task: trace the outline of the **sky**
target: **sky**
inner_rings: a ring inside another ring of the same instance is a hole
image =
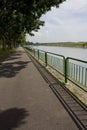
[[[35,36],[32,37],[27,34],[26,36],[26,40],[32,42],[36,43],[36,42],[40,43],[57,42],[72,42],[87,41],[87,0],[67,0],[58,6],[60,8],[52,7],[51,11],[49,11],[44,15],[42,15],[41,20],[44,21],[45,21],[45,25],[40,27],[41,28],[37,31],[39,32],[34,32]]]

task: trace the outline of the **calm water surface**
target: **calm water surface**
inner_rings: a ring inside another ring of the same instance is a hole
[[[76,48],[72,47],[74,48],[68,47],[60,47],[46,46],[34,46],[32,47],[40,50],[44,50],[45,51],[54,53],[62,55],[66,57],[78,58],[76,59],[78,59],[87,61],[87,47],[86,49],[84,48]]]

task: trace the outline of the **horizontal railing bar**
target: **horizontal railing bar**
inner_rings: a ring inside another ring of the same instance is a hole
[[[69,57],[65,58],[68,60],[69,59],[81,62],[86,63],[87,63],[87,61],[85,61],[78,59]]]
[[[66,58],[62,55],[57,54],[49,52],[46,52],[53,55],[59,56],[65,59]]]
[[[44,52],[44,53],[47,52],[45,53],[51,54],[62,57],[65,59],[66,58],[62,55],[53,53],[47,51],[36,49],[35,50],[39,51],[37,50]]]

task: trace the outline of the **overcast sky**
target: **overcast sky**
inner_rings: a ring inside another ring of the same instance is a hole
[[[44,15],[41,18],[41,20],[45,21],[45,26],[39,28],[41,29],[37,32],[34,32],[35,36],[34,37],[30,37],[29,35],[26,36],[27,40],[28,40],[35,43],[36,42],[44,43],[51,42],[61,42],[66,41],[64,42],[75,41],[87,41],[87,0],[67,0],[67,1],[60,4],[59,8],[52,8],[52,10],[48,12]]]

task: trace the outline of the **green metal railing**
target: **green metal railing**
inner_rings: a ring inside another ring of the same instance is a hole
[[[38,58],[39,59],[43,61],[45,64],[45,53],[47,52],[40,50],[38,50],[39,55]]]
[[[60,73],[64,75],[65,69],[65,63],[64,65],[65,61],[65,57],[61,55],[56,54],[48,52],[47,53],[47,64],[51,66],[53,68],[60,72]]]
[[[39,60],[43,61],[45,64],[45,66],[49,65],[50,66],[57,71],[62,75],[65,77],[65,83],[69,82],[67,81],[69,80],[76,84],[76,85],[82,89],[87,92],[87,61],[85,61],[69,57],[66,58],[62,55],[55,54],[50,52],[46,52],[42,50],[33,49],[31,48],[27,48],[33,55],[35,57]]]
[[[81,84],[82,86],[87,87],[87,61],[85,61],[73,58],[69,57],[66,58],[67,66],[67,78],[71,80],[72,81],[73,81],[79,85]]]

